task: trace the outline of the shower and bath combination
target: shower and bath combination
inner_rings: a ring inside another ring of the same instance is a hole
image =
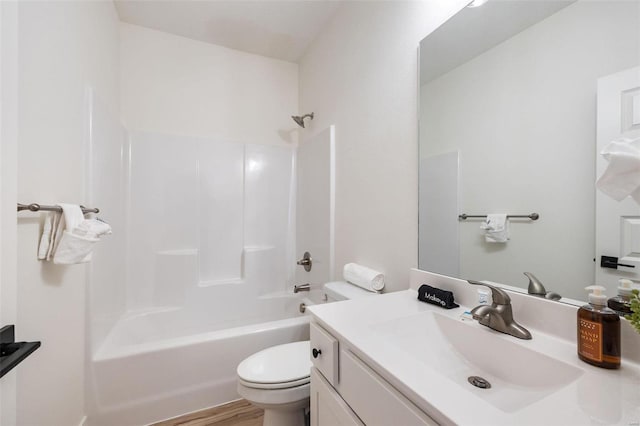
[[[308,119],[309,117],[312,121],[314,117],[314,113],[313,112],[311,113],[300,116],[291,116],[291,117],[300,127],[305,128],[304,119],[308,117]]]

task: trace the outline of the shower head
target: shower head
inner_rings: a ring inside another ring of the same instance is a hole
[[[301,116],[293,116],[291,117],[300,127],[305,128],[304,119],[308,117],[309,117],[312,121],[314,117],[314,113],[312,112],[313,113],[303,115]]]

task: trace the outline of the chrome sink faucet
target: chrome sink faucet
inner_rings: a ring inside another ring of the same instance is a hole
[[[503,290],[497,287],[477,281],[468,280],[469,284],[486,286],[491,290],[493,303],[490,305],[481,305],[474,308],[471,311],[472,316],[481,324],[500,332],[511,335],[518,338],[527,340],[532,339],[531,333],[527,329],[516,323],[513,317],[511,302],[509,295]]]

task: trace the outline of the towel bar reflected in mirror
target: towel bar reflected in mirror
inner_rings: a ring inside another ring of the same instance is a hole
[[[538,213],[532,213],[528,215],[507,215],[507,218],[527,218],[533,220],[538,220],[540,216],[539,215]],[[485,218],[488,216],[486,215],[473,215],[461,214],[458,216],[459,220],[465,220],[469,218]]]

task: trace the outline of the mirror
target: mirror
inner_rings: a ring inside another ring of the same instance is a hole
[[[523,272],[533,273],[548,290],[573,299],[586,300],[584,287],[596,281],[596,216],[596,162],[597,92],[599,79],[640,65],[640,3],[636,1],[490,1],[479,7],[464,8],[420,43],[419,188],[419,269],[466,279],[487,280],[526,289],[529,281]],[[502,243],[486,242],[483,218],[459,219],[460,214],[472,215],[505,214],[525,217],[508,219],[509,239]],[[616,278],[625,274],[613,269],[607,295],[614,295]],[[538,213],[538,221],[527,218],[530,213]]]

